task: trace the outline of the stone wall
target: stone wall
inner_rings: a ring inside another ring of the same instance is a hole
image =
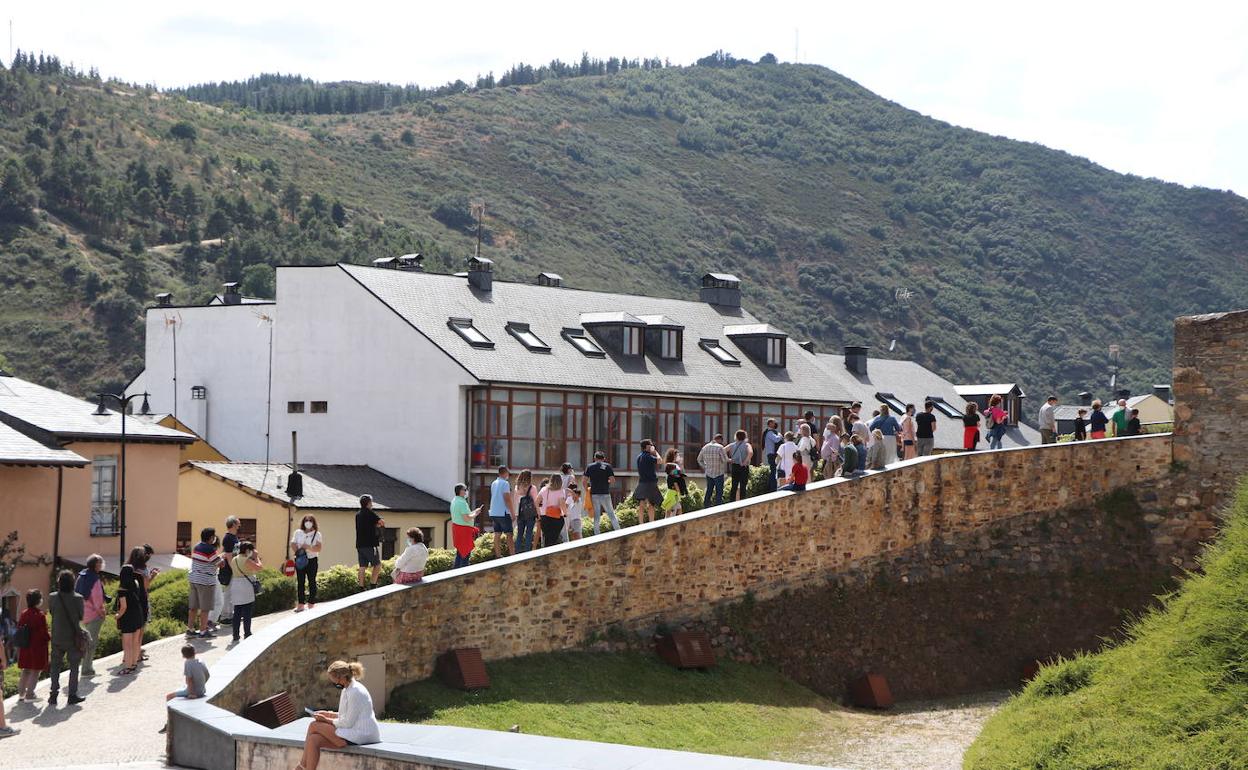
[[[1176,319],[1173,391],[1175,399],[1174,459],[1191,471],[1192,487],[1180,502],[1191,507],[1213,508],[1226,500],[1238,477],[1248,469],[1248,442],[1244,438],[1244,428],[1248,423],[1248,309],[1234,312],[1184,317]]]
[[[975,553],[975,537],[1002,528],[1001,547],[1012,549],[1036,538],[1024,522],[1091,506],[1125,484],[1166,484],[1172,470],[1170,436],[1165,435],[926,458],[857,479],[818,483],[801,494],[782,493],[432,577],[417,587],[384,589],[341,609],[307,618],[244,665],[211,701],[235,714],[247,703],[287,688],[300,706],[325,701],[328,694],[318,674],[330,659],[384,653],[388,688],[430,676],[436,655],[452,647],[480,646],[487,661],[577,646],[613,627],[636,633],[666,623],[713,617],[717,610],[748,596],[759,602],[828,585],[828,579],[862,570],[864,564],[913,563],[928,543],[963,543],[923,569],[947,570],[955,576],[965,568],[993,568],[991,555]],[[1159,542],[1166,513],[1145,533],[1148,560],[1164,567],[1196,547],[1179,541]],[[1022,573],[1042,574],[1046,566],[1027,557]]]

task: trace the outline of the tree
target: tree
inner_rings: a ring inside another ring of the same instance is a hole
[[[340,228],[345,226],[347,217],[347,213],[345,208],[340,201],[334,201],[331,208],[331,218],[335,225]]]
[[[13,530],[0,541],[0,585],[8,585],[17,568],[21,566],[32,566],[48,565],[52,562],[45,553],[36,557],[30,557],[26,555],[26,548],[24,544],[18,542],[18,530]],[[0,364],[3,364],[3,356],[0,356]]]
[[[409,129],[405,129],[400,136],[400,141],[404,144],[410,146],[415,145],[415,134]]]
[[[27,186],[20,168],[14,160],[11,159],[5,163],[3,173],[0,177],[0,227],[11,226],[26,226],[34,224],[33,208],[35,203],[35,196]]]
[[[275,273],[273,267],[267,264],[255,264],[245,267],[242,272],[241,289],[242,293],[247,296],[271,299],[275,296]]]
[[[196,141],[197,137],[197,130],[194,125],[186,121],[179,121],[170,128],[168,133],[171,137],[185,142],[188,146]]]
[[[766,53],[759,59],[758,63],[761,65],[772,65],[777,64],[778,61],[776,56],[771,53]]]
[[[281,198],[281,206],[288,214],[292,219],[296,217],[302,202],[302,196],[300,190],[291,182],[284,188]]]

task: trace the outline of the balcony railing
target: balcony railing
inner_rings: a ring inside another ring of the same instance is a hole
[[[93,503],[90,518],[90,536],[108,537],[120,535],[119,505],[115,503]]]

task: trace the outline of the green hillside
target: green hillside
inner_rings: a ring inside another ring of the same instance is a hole
[[[1081,657],[1044,668],[1028,687],[992,718],[965,758],[966,770],[1029,768],[1087,768],[1133,770],[1149,768],[1232,769],[1248,766],[1248,535],[1248,479],[1241,486],[1219,541],[1204,554],[1204,573],[1188,576],[1177,593],[1130,628],[1127,642],[1099,654]]]
[[[1106,389],[1106,345],[1121,344],[1124,383],[1138,392],[1169,379],[1171,321],[1176,315],[1248,304],[1248,202],[1234,195],[1118,175],[1061,152],[952,127],[900,107],[819,66],[769,64],[621,70],[613,74],[474,89],[356,115],[283,115],[212,105],[45,68],[43,75],[19,67],[0,73],[0,348],[18,374],[76,391],[125,380],[141,367],[140,309],[159,290],[173,291],[178,302],[205,300],[222,280],[243,280],[250,293],[271,291],[271,264],[352,261],[421,250],[433,270],[459,270],[475,239],[469,201],[485,202],[484,250],[505,278],[531,280],[539,270],[557,270],[571,286],[696,297],[697,277],[711,267],[742,276],[746,303],[762,317],[828,350],[863,342],[882,354],[896,338],[896,351],[962,381],[1020,380],[1028,391]]]

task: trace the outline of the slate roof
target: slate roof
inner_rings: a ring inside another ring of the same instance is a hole
[[[88,464],[87,460],[73,451],[59,447],[51,442],[43,442],[0,421],[0,465],[51,465],[82,467]]]
[[[956,385],[913,361],[874,358],[867,358],[867,376],[857,375],[846,368],[842,354],[817,354],[816,358],[831,380],[837,381],[839,387],[850,391],[853,399],[863,403],[862,415],[867,419],[879,403],[876,393],[893,393],[902,404],[914,403],[917,411],[922,411],[924,402],[928,396],[939,396],[960,412],[964,411],[967,401],[959,395]],[[961,450],[963,446],[963,426],[959,418],[951,418],[937,410],[936,449]],[[1002,442],[1005,447],[1039,444],[1039,433],[1028,426],[1020,424],[1007,430]]]
[[[992,383],[988,384],[978,384],[959,385],[955,388],[960,396],[972,396],[1006,394],[1018,387],[1021,395],[1021,388],[1015,383]]]
[[[62,440],[113,440],[120,437],[122,415],[114,410],[102,425],[93,415],[95,404],[13,376],[0,376],[0,412],[19,423],[49,433]],[[144,423],[137,419],[127,419],[126,424],[127,437],[137,440],[165,442],[190,443],[195,440],[193,436],[152,423]]]
[[[727,325],[763,325],[743,308],[717,306],[698,301],[587,291],[494,280],[490,293],[474,289],[461,277],[341,264],[337,265],[481,381],[652,392],[752,399],[847,401],[850,395],[831,384],[814,357],[791,340],[787,341],[787,367],[775,368],[758,365],[724,333]],[[607,350],[604,358],[586,357],[561,336],[561,330],[605,317],[625,318],[621,316],[664,316],[684,326],[685,339],[683,360],[663,360],[655,356],[627,359],[617,350]],[[551,353],[534,354],[504,330],[506,323],[515,321],[529,323],[532,331],[551,346]],[[495,343],[493,349],[474,348],[446,324],[450,317],[471,317],[475,327]],[[742,366],[725,366],[695,343],[700,339],[714,339],[742,362]]]
[[[373,495],[375,509],[445,513],[449,507],[449,502],[364,465],[300,465],[304,495],[295,502],[298,508],[341,509],[353,510],[359,508],[359,497],[364,494]],[[285,503],[291,502],[285,491],[286,480],[292,471],[289,464],[193,461],[188,466],[233,481],[250,491],[267,495]]]

